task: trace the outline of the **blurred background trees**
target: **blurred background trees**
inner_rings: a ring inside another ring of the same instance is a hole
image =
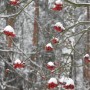
[[[90,31],[90,20],[90,1],[88,0],[64,0],[63,3],[63,9],[59,11],[55,11],[51,9],[54,4],[55,0],[19,0],[19,3],[15,5],[10,4],[10,0],[0,0],[0,90],[48,90],[47,87],[47,83],[50,78],[51,77],[55,77],[58,79],[62,76],[64,75],[73,79],[75,84],[75,90],[89,90],[90,82],[90,72],[89,67],[90,69],[90,63],[85,63],[83,59],[83,57],[86,53],[90,54],[90,45],[89,40],[90,42],[90,35],[89,37]],[[2,31],[7,25],[11,25],[15,30],[16,36],[13,40],[13,45],[11,48],[7,46],[7,41],[6,37],[2,32]],[[21,69],[15,69],[13,68],[13,64],[14,62],[18,57],[20,60],[25,62],[25,68]],[[48,70],[46,66],[49,61],[50,61],[54,62],[57,68],[54,72],[53,74]],[[61,22],[65,29],[63,32],[59,32],[55,31],[53,27],[57,22]],[[50,52],[45,52],[45,46],[49,43],[51,43],[54,49],[54,50]],[[56,45],[52,43],[52,38],[55,37],[59,39],[59,41]],[[58,87],[54,89],[56,90],[62,89],[58,86]]]

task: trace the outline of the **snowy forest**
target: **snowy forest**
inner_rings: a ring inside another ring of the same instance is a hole
[[[0,90],[90,90],[90,30],[90,0],[0,0]]]

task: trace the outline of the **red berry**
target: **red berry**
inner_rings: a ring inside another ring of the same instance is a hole
[[[20,4],[19,3],[19,0],[10,0],[10,4],[15,6],[16,5]]]
[[[45,47],[45,50],[48,51],[48,52],[53,50],[53,48],[51,44],[52,43],[48,43]]]
[[[50,41],[54,44],[59,43],[59,42],[58,38],[54,38]]]
[[[54,29],[59,32],[62,32],[64,30],[62,28],[58,26],[54,26]]]

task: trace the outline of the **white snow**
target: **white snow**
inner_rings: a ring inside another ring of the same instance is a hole
[[[70,37],[69,40],[71,41],[71,45],[74,46],[75,45],[75,41],[74,37]]]
[[[66,82],[67,78],[68,77],[62,76],[59,80],[59,82],[64,83],[62,82]]]
[[[51,66],[55,66],[53,62],[48,62],[47,65]]]
[[[55,37],[52,38],[56,40],[59,41],[59,39]]]
[[[9,69],[5,69],[8,71],[9,71]]]
[[[72,50],[65,47],[65,48],[62,49],[62,53],[65,54],[71,54],[71,52]]]
[[[74,85],[74,81],[70,78],[69,77],[66,81],[66,85],[71,85],[69,84]]]
[[[64,30],[65,29],[62,24],[61,22],[57,22],[55,25],[55,26],[60,27]]]
[[[51,43],[50,43],[49,43],[45,46],[48,47],[54,48],[53,47]]]
[[[17,58],[14,62],[16,65],[18,63],[19,64],[22,62],[18,59]]]
[[[49,79],[51,80],[48,81],[48,83],[52,83],[52,82],[56,84],[58,84],[57,79],[53,77]]]
[[[9,25],[7,25],[4,29],[4,31],[14,32],[12,33],[15,34],[14,29]]]
[[[83,57],[86,58],[84,57],[89,57],[89,54],[87,54]]]
[[[62,4],[62,1],[60,0],[56,0],[55,3],[58,4]]]
[[[15,2],[17,0],[11,0],[9,1]]]
[[[55,5],[51,6],[54,8],[57,6]]]
[[[69,84],[74,85],[74,81],[70,78],[68,78],[64,76],[62,76],[59,80],[59,82],[63,83],[63,82],[67,83],[64,85],[71,85]]]

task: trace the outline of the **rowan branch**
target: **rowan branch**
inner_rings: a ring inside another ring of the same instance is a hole
[[[27,3],[26,3],[24,7],[18,12],[14,14],[8,15],[0,15],[0,18],[4,18],[13,17],[17,17],[28,5],[34,0],[31,0]]]
[[[12,50],[6,50],[0,49],[0,52],[9,52],[22,54],[22,52],[20,52]]]
[[[64,1],[73,5],[73,6],[80,7],[86,7],[90,6],[90,3],[79,3],[73,2],[69,0],[64,0]]]

